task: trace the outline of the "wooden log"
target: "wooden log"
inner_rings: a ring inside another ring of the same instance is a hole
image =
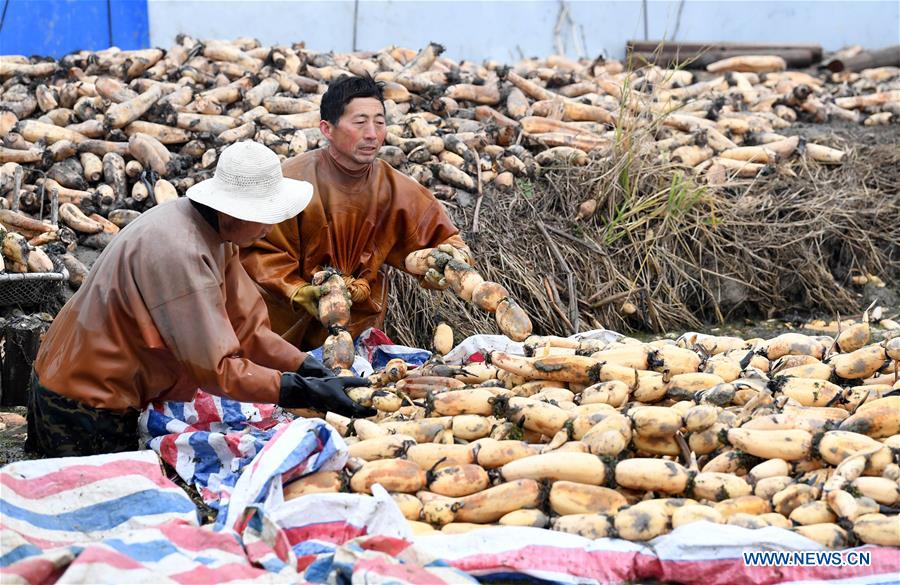
[[[626,52],[646,52],[651,53],[659,50],[664,53],[691,52],[698,53],[702,51],[734,51],[733,57],[740,54],[781,54],[777,51],[789,51],[798,50],[809,51],[815,61],[821,61],[823,54],[822,45],[816,44],[776,43],[739,43],[717,42],[674,42],[649,40],[645,41],[630,40],[626,42]],[[663,48],[658,49],[661,43]]]
[[[883,49],[872,51],[866,51],[855,56],[844,59],[838,58],[829,60],[825,65],[831,72],[840,72],[844,71],[857,72],[865,69],[888,66],[900,67],[900,45],[895,45]]]
[[[626,46],[626,55],[640,62],[655,64],[661,67],[668,67],[676,63],[682,64],[685,69],[704,69],[708,64],[722,59],[739,56],[757,54],[775,55],[782,57],[790,68],[799,68],[808,67],[821,61],[823,52],[821,45],[809,44],[753,44],[731,43],[672,43],[660,41],[627,41]]]

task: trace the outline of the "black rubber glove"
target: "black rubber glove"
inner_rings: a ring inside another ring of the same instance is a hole
[[[321,362],[311,355],[307,355],[307,356],[297,370],[296,373],[303,377],[310,377],[323,378],[335,376],[335,372],[327,367]]]
[[[350,388],[370,385],[369,381],[363,378],[330,376],[325,378],[303,377],[293,372],[284,372],[282,376],[279,401],[277,405],[288,408],[309,408],[325,412],[329,411],[352,418],[366,418],[376,415],[376,410],[365,407],[350,399],[345,392]]]

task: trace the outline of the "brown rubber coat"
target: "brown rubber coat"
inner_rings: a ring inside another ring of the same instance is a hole
[[[186,198],[152,208],[120,232],[98,258],[82,288],[65,305],[52,324],[40,348],[34,368],[42,385],[57,393],[97,408],[114,410],[141,409],[154,400],[190,401],[198,389],[245,402],[277,403],[282,371],[295,371],[306,356],[269,329],[267,310],[254,284],[241,265],[236,246],[223,240]]]
[[[287,160],[283,165],[283,176],[310,182],[314,187],[314,195],[310,204],[301,214],[276,226],[265,239],[242,251],[242,261],[249,274],[258,284],[269,310],[273,330],[282,335],[290,330],[287,340],[305,350],[321,346],[327,334],[323,327],[303,310],[293,308],[290,298],[297,289],[311,281],[313,275],[326,266],[369,283],[369,297],[353,304],[348,329],[354,338],[367,327],[382,327],[387,306],[388,289],[383,266],[387,265],[403,270],[405,257],[412,251],[448,243],[461,248],[466,246],[443,207],[427,189],[379,159],[358,173],[344,168],[323,148]]]

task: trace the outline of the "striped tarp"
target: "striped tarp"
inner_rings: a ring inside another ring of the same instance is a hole
[[[156,453],[144,451],[100,456],[26,461],[10,464],[0,470],[0,530],[0,574],[3,582],[52,582],[65,573],[65,580],[78,582],[137,580],[164,573],[173,578],[231,565],[245,565],[238,542],[199,526],[196,507],[186,493],[164,476]],[[130,571],[137,571],[142,577],[117,578]],[[103,577],[95,573],[100,565]]]
[[[0,469],[0,583],[112,583],[137,582],[216,583],[238,582],[275,583],[311,581],[326,582],[337,550],[359,539],[384,539],[408,543],[408,526],[388,494],[377,487],[375,496],[344,494],[317,495],[283,502],[282,483],[315,471],[342,468],[348,455],[343,440],[320,419],[299,419],[292,422],[279,422],[269,429],[271,433],[233,482],[220,482],[218,522],[200,527],[195,506],[189,496],[163,474],[158,455],[152,451],[17,462]],[[433,567],[415,565],[410,583],[453,583],[467,580],[463,573],[439,562]],[[364,556],[382,558],[385,575],[402,574],[405,561],[386,557],[376,547]],[[218,426],[235,405],[218,401],[217,416],[220,422],[194,420],[195,424],[218,429],[218,435],[231,435]],[[181,455],[216,452],[192,450],[194,442],[174,443]],[[204,406],[173,407],[169,411],[204,412]],[[212,468],[210,461],[195,462],[195,467]],[[218,463],[239,461],[229,456]],[[211,476],[228,477],[220,470]]]
[[[635,581],[694,583],[705,585],[764,585],[787,582],[804,583],[842,581],[887,585],[900,583],[900,550],[884,547],[866,546],[837,553],[844,559],[855,553],[858,560],[868,554],[871,562],[866,566],[825,562],[817,566],[747,566],[743,556],[745,552],[776,551],[806,551],[829,555],[833,552],[798,534],[776,527],[752,530],[736,526],[699,522],[684,526],[644,544],[609,538],[590,540],[577,536],[533,528],[506,527],[482,529],[462,535],[421,536],[414,539],[416,547],[424,558],[440,557],[451,566],[482,579],[500,579],[526,576],[557,583],[617,583]]]
[[[287,419],[276,412],[276,406],[243,403],[214,396],[199,390],[193,402],[167,402],[153,405],[142,413],[139,422],[145,445],[158,453],[178,474],[187,483],[197,488],[205,502],[213,508],[217,508],[220,497],[227,497],[234,486],[242,469],[251,462],[275,432],[274,427]]]

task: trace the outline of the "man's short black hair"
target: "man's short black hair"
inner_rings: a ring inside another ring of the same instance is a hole
[[[382,89],[384,85],[383,82],[377,82],[369,75],[361,77],[357,76],[343,76],[331,82],[321,101],[320,108],[320,118],[336,125],[343,114],[346,106],[352,99],[373,97],[379,100],[383,105],[384,99]]]

